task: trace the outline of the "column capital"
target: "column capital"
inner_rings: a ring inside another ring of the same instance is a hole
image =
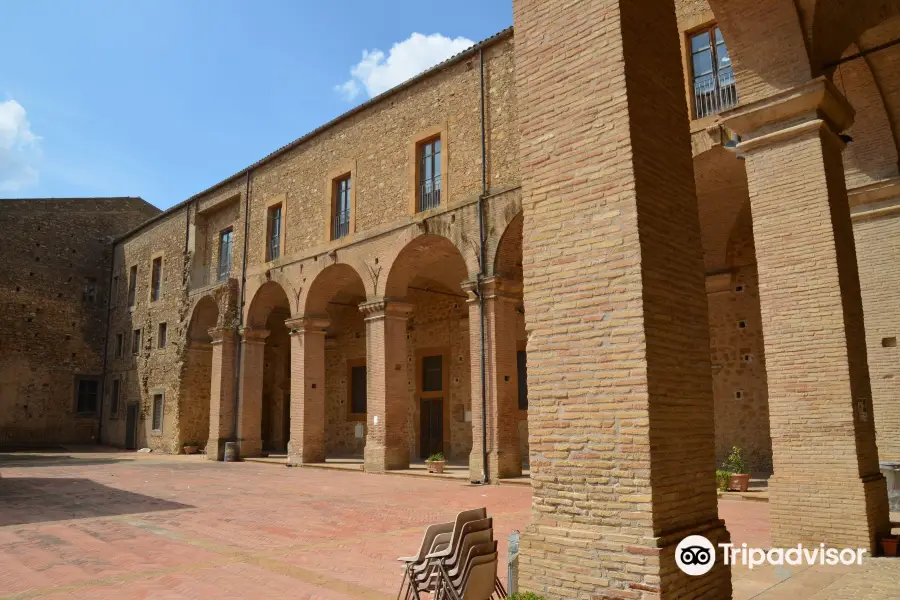
[[[270,332],[265,329],[244,326],[240,328],[240,333],[244,343],[258,343],[262,344],[268,336]]]
[[[376,298],[363,303],[359,305],[359,310],[368,318],[390,317],[399,318],[408,318],[409,314],[413,311],[415,305],[397,299],[387,298]]]
[[[285,320],[285,324],[289,331],[291,336],[304,333],[324,333],[330,324],[330,319],[326,316],[304,315],[295,316]]]
[[[722,124],[742,137],[742,141],[737,147],[738,152],[745,153],[822,129],[836,135],[852,126],[855,114],[854,109],[835,86],[824,76],[758,101],[743,105],[722,114]]]
[[[518,302],[522,300],[523,286],[522,282],[497,276],[481,279],[481,289],[484,296],[485,300],[496,299],[514,302]],[[476,280],[467,280],[461,284],[462,289],[467,293],[468,297],[467,302],[472,303],[477,302],[478,296],[477,294],[478,284]]]
[[[208,333],[212,339],[211,344],[233,343],[235,339],[235,332],[233,328],[221,328],[215,327],[209,329]]]

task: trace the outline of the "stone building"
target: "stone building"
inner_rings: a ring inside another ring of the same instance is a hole
[[[236,440],[241,456],[284,453],[293,465],[354,457],[372,473],[401,467],[437,452],[469,465],[472,480],[513,477],[530,467],[534,512],[522,542],[522,586],[556,598],[730,597],[728,569],[720,565],[704,578],[687,578],[674,566],[674,546],[688,533],[726,540],[711,473],[732,445],[744,448],[754,473],[769,474],[774,544],[824,543],[873,549],[888,523],[885,485],[877,461],[900,460],[897,333],[900,328],[900,193],[895,125],[900,105],[896,68],[900,7],[887,0],[850,8],[838,0],[514,1],[515,38],[508,29],[351,111],[119,237],[114,243],[102,419],[102,442],[174,453],[193,441],[221,460],[226,440]]]

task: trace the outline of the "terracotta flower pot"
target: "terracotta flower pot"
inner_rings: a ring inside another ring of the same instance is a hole
[[[194,454],[198,452],[199,448],[198,446],[189,445],[185,445],[183,448],[185,454]]]
[[[428,472],[433,473],[439,474],[444,473],[445,461],[427,461]]]
[[[900,543],[900,538],[897,536],[890,535],[882,538],[881,543],[882,549],[884,556],[895,557],[898,555],[898,543]]]
[[[749,489],[750,475],[748,474],[731,474],[729,480],[728,489],[734,491],[745,492]]]

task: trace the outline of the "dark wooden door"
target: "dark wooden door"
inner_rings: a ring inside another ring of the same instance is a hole
[[[443,398],[422,398],[420,409],[420,454],[421,458],[426,459],[433,454],[443,452]]]
[[[125,443],[126,449],[136,449],[136,443],[138,408],[137,403],[128,403],[126,411],[126,420]]]

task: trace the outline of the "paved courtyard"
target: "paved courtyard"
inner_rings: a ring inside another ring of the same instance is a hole
[[[234,464],[212,463],[199,457],[96,453],[0,453],[0,599],[129,598],[285,598],[334,600],[395,598],[401,572],[394,558],[415,550],[425,525],[450,519],[460,510],[484,504],[494,518],[495,534],[502,541],[512,529],[523,530],[529,520],[530,488],[517,485],[477,487],[453,480],[308,468],[296,469],[250,462]],[[860,568],[734,569],[734,598],[801,599],[892,598],[900,597],[900,560],[870,559]],[[766,547],[770,544],[767,502],[722,499],[719,507],[735,542]],[[501,564],[505,566],[505,540],[501,542]]]

